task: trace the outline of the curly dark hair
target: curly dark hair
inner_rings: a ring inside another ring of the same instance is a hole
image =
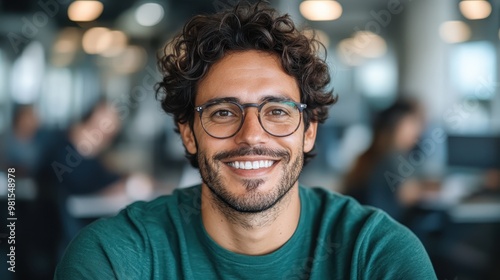
[[[337,97],[332,95],[333,91],[325,89],[330,82],[329,69],[324,59],[320,58],[318,54],[320,47],[325,47],[317,40],[304,35],[297,29],[289,15],[278,15],[274,9],[259,1],[257,4],[238,4],[234,8],[209,15],[197,15],[186,23],[181,33],[176,36],[163,50],[162,56],[158,58],[158,65],[163,76],[163,80],[156,85],[156,96],[165,112],[173,116],[176,126],[176,132],[179,132],[179,123],[189,123],[192,129],[194,121],[194,103],[199,81],[203,79],[212,65],[223,58],[226,53],[230,52],[252,50],[262,51],[277,55],[285,71],[298,81],[300,92],[300,102],[307,104],[307,108],[303,114],[306,129],[311,122],[323,123],[328,118],[328,107],[336,102]],[[197,154],[190,154],[186,151],[186,156],[194,167],[198,167]],[[305,164],[315,155],[310,152],[304,154]]]

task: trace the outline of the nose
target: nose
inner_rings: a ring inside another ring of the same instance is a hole
[[[268,141],[270,135],[264,130],[259,121],[257,108],[246,108],[246,112],[244,121],[241,128],[235,136],[235,140],[237,144],[245,144],[249,146],[253,146],[257,145],[262,144]]]

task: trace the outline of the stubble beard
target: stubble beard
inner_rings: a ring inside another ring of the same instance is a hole
[[[246,228],[250,228],[258,226],[263,226],[274,221],[279,214],[281,208],[290,201],[289,193],[297,181],[303,166],[303,151],[298,152],[296,157],[292,160],[290,155],[287,151],[277,150],[272,150],[261,148],[241,148],[233,151],[217,153],[212,159],[201,153],[198,155],[198,159],[202,180],[208,187],[211,193],[210,198],[212,206],[222,213],[230,222],[237,223]],[[241,182],[246,190],[245,195],[240,197],[234,195],[230,192],[231,186],[225,185],[223,175],[220,171],[221,160],[231,156],[242,156],[245,155],[266,155],[281,158],[282,172],[277,185],[271,191],[264,193],[259,190],[259,186],[265,183],[265,179],[242,179]]]

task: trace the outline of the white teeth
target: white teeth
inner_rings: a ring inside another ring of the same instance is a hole
[[[247,170],[254,169],[266,168],[272,166],[274,162],[275,161],[267,160],[261,160],[259,161],[236,161],[228,163],[231,166],[237,169],[243,169]]]

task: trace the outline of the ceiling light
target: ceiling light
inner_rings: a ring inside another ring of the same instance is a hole
[[[105,36],[109,36],[109,39],[105,39],[105,40],[109,40],[109,44],[108,44],[106,49],[103,49],[100,53],[102,56],[109,57],[115,56],[119,54],[126,48],[128,39],[124,32],[117,30],[116,30],[108,32]]]
[[[337,46],[337,50],[338,54],[341,59],[346,65],[355,66],[362,64],[366,59],[371,59],[381,57],[386,54],[387,50],[387,44],[384,38],[370,31],[356,31],[351,37],[341,40]]]
[[[343,63],[350,66],[357,66],[363,63],[364,62],[364,58],[354,49],[354,38],[350,37],[351,38],[347,38],[340,41],[337,46],[337,50],[338,56]]]
[[[138,23],[143,26],[153,26],[159,23],[163,18],[164,14],[164,10],[162,6],[156,3],[145,3],[138,7],[135,13],[135,17]]]
[[[82,44],[84,51],[89,54],[99,54],[106,57],[111,57],[116,56],[122,52],[126,48],[128,39],[124,32],[117,30],[110,30],[104,27],[97,27],[89,29],[83,36]]]
[[[464,0],[459,3],[459,6],[460,10],[464,17],[470,20],[475,20],[487,18],[491,13],[492,9],[491,5],[488,1],[480,0]]]
[[[339,18],[342,14],[342,7],[337,1],[329,0],[309,0],[303,1],[300,5],[300,11],[303,16],[307,19],[313,21],[318,21],[335,20]]]
[[[102,52],[107,49],[110,44],[112,40],[111,35],[107,34],[111,31],[107,28],[103,27],[95,27],[86,31],[82,39],[82,45],[85,52],[89,54],[97,54]]]
[[[441,24],[439,29],[439,33],[442,40],[448,43],[458,43],[466,41],[470,39],[471,35],[471,31],[468,25],[461,21],[446,21]]]
[[[358,31],[354,33],[353,39],[354,47],[359,54],[364,57],[370,58],[374,58],[379,57],[385,54],[387,50],[387,45],[384,39],[380,36],[372,32],[368,31]]]
[[[103,10],[103,4],[98,1],[76,1],[71,3],[68,9],[68,16],[70,20],[77,22],[85,22],[92,21],[98,18],[102,14]]]

